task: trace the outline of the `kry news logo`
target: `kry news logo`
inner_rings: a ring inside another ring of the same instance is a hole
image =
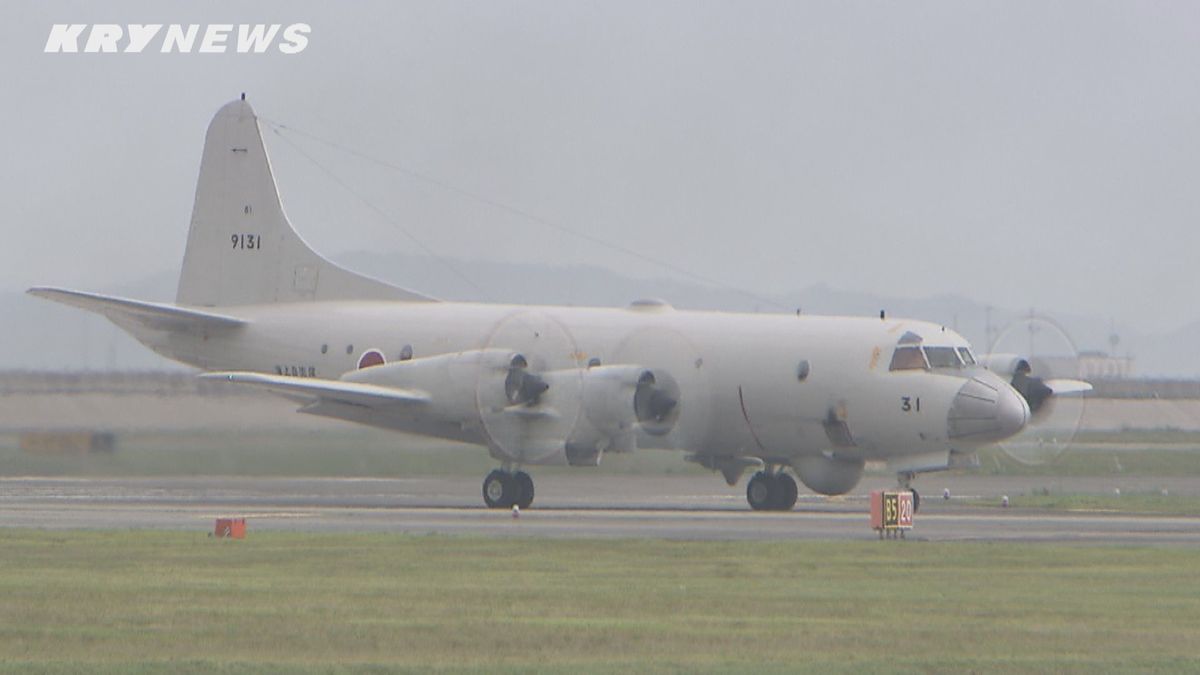
[[[209,24],[203,27],[198,24],[170,24],[166,26],[159,24],[53,24],[44,49],[44,53],[141,53],[145,51],[157,51],[163,53],[264,53],[273,47],[283,54],[297,54],[308,46],[311,27],[304,23],[295,23],[285,26],[278,24]]]

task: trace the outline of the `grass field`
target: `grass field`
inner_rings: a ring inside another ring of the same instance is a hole
[[[366,429],[350,429],[343,431],[213,432],[131,433],[118,436],[115,451],[78,456],[29,454],[19,449],[16,435],[0,436],[0,476],[29,475],[130,476],[197,475],[401,477],[419,475],[484,475],[494,467],[494,462],[481,447],[433,441]],[[1200,436],[1181,432],[1123,432],[1114,434],[1089,434],[1052,462],[1035,466],[1017,463],[996,447],[980,451],[980,467],[968,471],[982,475],[1035,476],[1105,476],[1118,474],[1152,476],[1200,476]],[[648,450],[605,456],[601,466],[586,471],[608,474],[709,474],[707,470],[683,460],[683,453]],[[567,467],[539,467],[539,473],[576,472],[581,470]],[[881,464],[874,473],[886,473]]]
[[[1192,496],[1166,495],[1158,493],[1127,493],[1119,496],[1108,494],[1085,494],[1059,493],[1046,490],[1038,493],[1010,496],[1010,508],[1030,508],[1042,510],[1076,511],[1193,516],[1200,513],[1200,497]],[[997,508],[1004,508],[994,499],[973,500],[973,505]]]
[[[332,432],[221,432],[131,433],[118,436],[115,451],[75,455],[40,455],[23,452],[18,446],[16,435],[0,439],[0,475],[159,476],[200,475],[401,477],[419,475],[484,475],[496,466],[484,448],[363,429]],[[682,452],[647,451],[606,456],[600,467],[586,469],[602,473],[674,474],[679,473],[709,473],[706,469],[682,460]],[[569,467],[539,467],[539,472],[580,471]]]
[[[1200,657],[1200,552],[1180,549],[918,542],[700,542],[495,539],[384,535],[309,535],[252,532],[245,541],[213,540],[202,534],[154,531],[56,532],[0,529],[0,670],[10,672],[245,672],[431,672],[785,672],[908,673],[1019,672],[1197,672]]]
[[[1163,446],[1148,440],[1142,443],[1132,442],[1107,443],[1080,441],[1052,461],[1034,465],[1022,464],[1005,455],[1001,449],[993,447],[979,451],[980,466],[970,471],[983,475],[1072,477],[1122,475],[1145,476],[1200,476],[1200,444]]]

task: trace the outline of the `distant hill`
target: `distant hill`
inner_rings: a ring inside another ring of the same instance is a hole
[[[774,296],[669,279],[625,277],[597,267],[518,264],[484,261],[447,260],[397,253],[355,252],[337,256],[338,263],[375,277],[449,300],[476,300],[511,303],[620,306],[641,298],[661,298],[682,309],[709,309],[757,312],[794,312],[875,316],[883,308],[889,315],[913,317],[941,323],[962,333],[983,353],[989,348],[989,307],[952,293],[922,298],[906,298],[844,291],[821,285]],[[151,353],[106,321],[83,312],[24,295],[22,290],[0,294],[0,316],[5,317],[5,349],[0,350],[0,369],[166,369],[182,367]],[[1120,354],[1133,354],[1138,374],[1172,377],[1200,376],[1200,351],[1186,347],[1200,343],[1200,319],[1163,334],[1142,334],[1118,323]],[[1063,328],[1078,349],[1107,351],[1113,327],[1109,317],[1078,315],[1039,306],[1036,313],[1049,316]],[[990,308],[991,338],[999,334],[1006,350],[1028,351],[1029,332],[1024,324],[1012,324],[1030,313],[1030,308]],[[149,300],[172,301],[175,292],[176,272],[164,272],[123,287],[86,289]],[[1054,350],[1059,341],[1045,327],[1034,337],[1034,349]]]

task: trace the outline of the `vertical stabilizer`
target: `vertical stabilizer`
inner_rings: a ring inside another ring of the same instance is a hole
[[[256,115],[244,98],[225,104],[214,117],[207,132],[187,244],[177,294],[177,304],[195,306],[221,306],[328,300],[376,300],[427,301],[431,298],[341,269],[314,252],[297,234],[284,214]]]

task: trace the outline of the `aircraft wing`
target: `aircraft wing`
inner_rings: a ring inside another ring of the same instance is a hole
[[[198,375],[202,379],[227,382],[262,389],[294,398],[308,399],[315,403],[324,402],[334,402],[370,408],[428,403],[431,399],[429,395],[423,391],[343,381],[267,374],[252,372],[215,372]]]
[[[168,304],[142,301],[87,292],[47,287],[36,287],[28,289],[29,294],[98,313],[118,323],[131,320],[150,328],[175,331],[197,328],[233,328],[246,324],[245,320],[236,317]]]
[[[1093,390],[1093,386],[1089,383],[1081,380],[1065,379],[1050,379],[1043,383],[1050,388],[1055,396],[1076,396],[1084,394]]]

